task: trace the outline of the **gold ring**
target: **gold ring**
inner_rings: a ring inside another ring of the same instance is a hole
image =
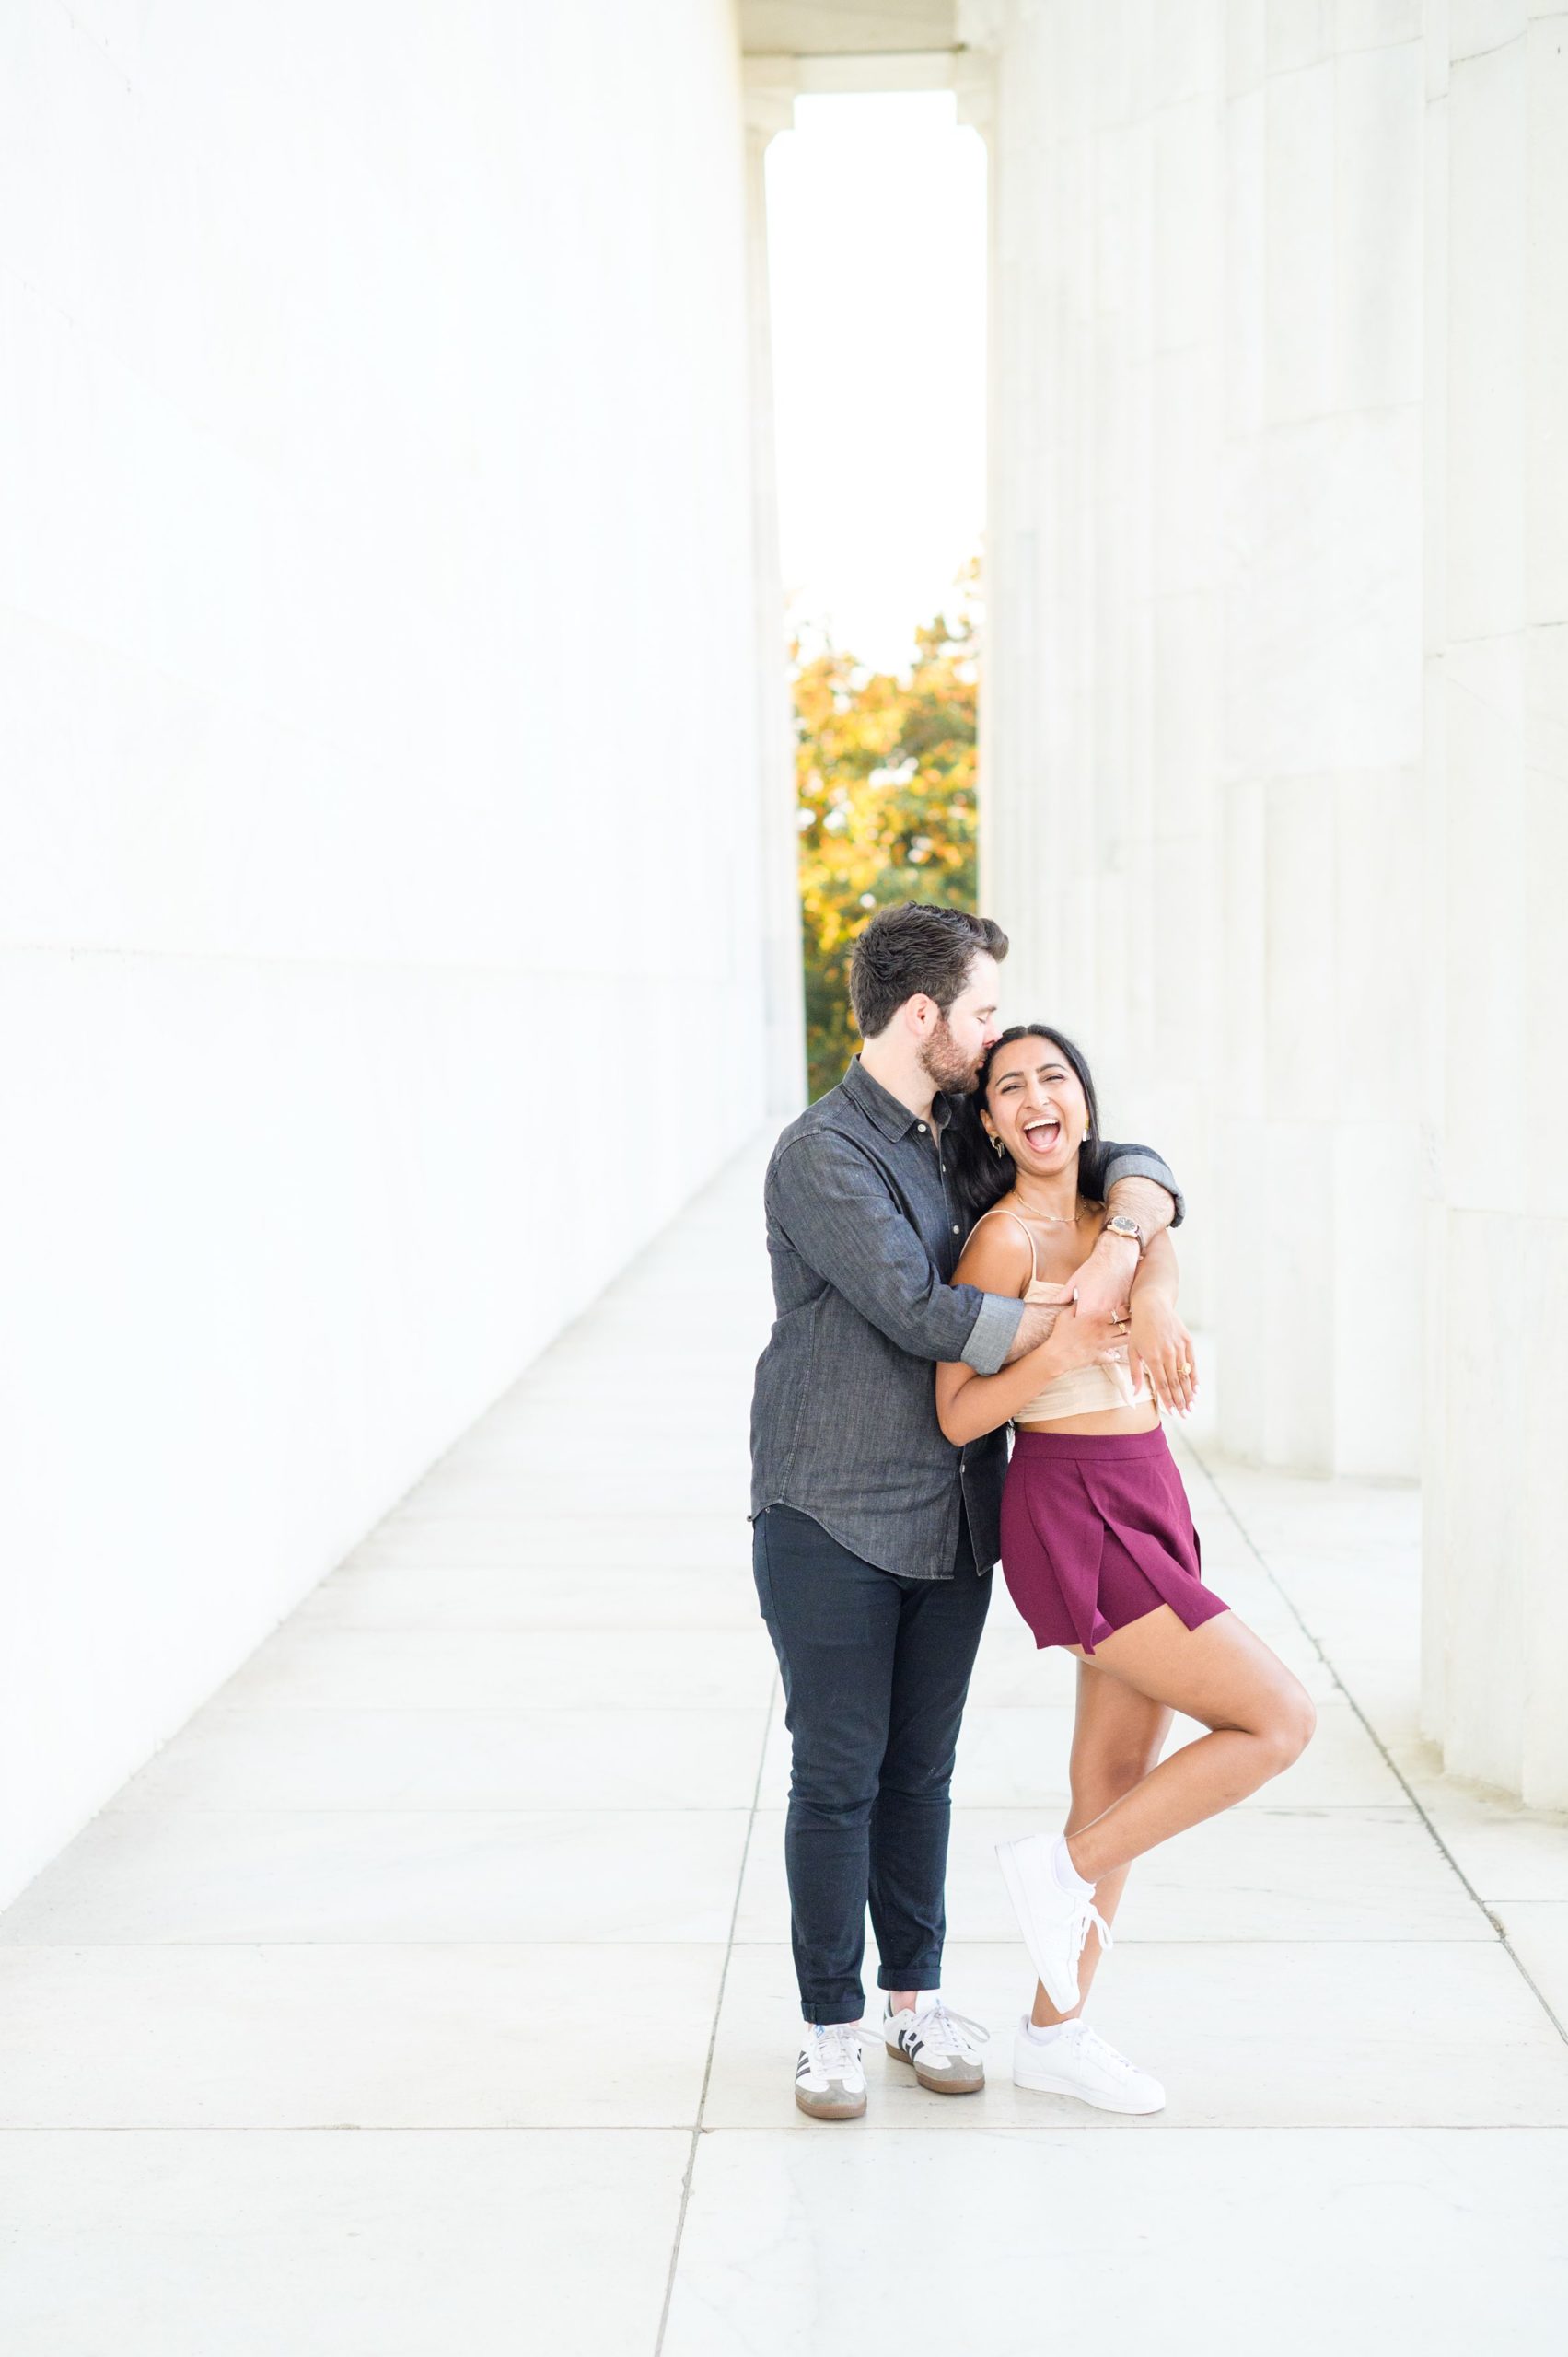
[[[1179,1373],[1183,1378],[1191,1376],[1191,1368],[1188,1362],[1184,1361],[1179,1364]]]

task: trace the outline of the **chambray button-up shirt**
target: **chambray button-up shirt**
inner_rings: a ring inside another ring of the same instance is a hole
[[[752,1515],[781,1503],[803,1511],[861,1559],[903,1577],[952,1577],[961,1512],[966,1512],[977,1565],[987,1570],[999,1555],[999,1510],[1007,1456],[1005,1427],[959,1449],[945,1439],[935,1416],[934,1364],[962,1361],[987,1376],[1004,1365],[1023,1312],[1023,1301],[949,1283],[963,1245],[963,1216],[950,1191],[949,1101],[938,1095],[929,1121],[915,1117],[854,1060],[841,1083],[783,1132],[769,1165],[764,1192],[776,1318],[757,1369],[752,1409]],[[1105,1144],[1084,1176],[1102,1195],[1116,1179],[1138,1174],[1157,1179],[1181,1202],[1168,1167],[1148,1148]]]

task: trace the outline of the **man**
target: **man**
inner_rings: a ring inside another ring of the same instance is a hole
[[[1056,1310],[949,1283],[966,1225],[952,1190],[949,1097],[970,1093],[998,1031],[998,968],[1007,938],[991,921],[920,903],[882,909],[856,942],[849,989],[864,1045],[841,1083],[783,1132],[768,1168],[764,1198],[777,1318],[758,1368],[752,1411],[754,1570],[761,1610],[780,1661],[794,1747],[785,1843],[795,1958],[807,2036],[796,2072],[796,2103],[815,2119],[856,2118],[866,2108],[859,2036],[865,1910],[869,1900],[888,2003],[883,2035],[928,2086],[959,2095],[984,2085],[973,2026],[947,2011],[939,1994],[950,1782],[958,1730],[991,1593],[1007,1442],[1000,1431],[960,1450],[944,1439],[935,1413],[934,1364],[961,1360],[989,1375],[1048,1337]],[[1104,1235],[1075,1279],[1080,1313],[1109,1317],[1124,1300],[1144,1244],[1180,1213],[1170,1170],[1147,1149],[1105,1144],[1095,1174],[1121,1231]]]

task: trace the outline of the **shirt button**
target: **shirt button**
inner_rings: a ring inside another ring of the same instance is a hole
[[[955,1223],[952,1228],[952,1232],[956,1235],[960,1233],[959,1224]]]
[[[916,1125],[921,1134],[927,1133],[927,1125],[923,1122],[920,1122]]]

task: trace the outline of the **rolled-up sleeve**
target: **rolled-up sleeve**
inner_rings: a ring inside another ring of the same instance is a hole
[[[823,1131],[798,1137],[779,1153],[772,1175],[767,1208],[801,1260],[900,1349],[931,1362],[966,1362],[981,1374],[994,1373],[1004,1364],[1022,1315],[1024,1303],[964,1285],[947,1285],[881,1175],[853,1142],[834,1132]]]
[[[1016,1338],[1025,1305],[1021,1299],[981,1292],[978,1295],[981,1306],[960,1356],[977,1373],[985,1376],[999,1372],[1005,1363]],[[976,1289],[965,1287],[953,1289],[971,1295]]]
[[[1086,1172],[1086,1179],[1096,1188],[1102,1202],[1119,1179],[1140,1177],[1157,1182],[1172,1198],[1175,1206],[1172,1225],[1179,1225],[1184,1218],[1184,1199],[1170,1167],[1155,1150],[1144,1145],[1105,1142],[1101,1144],[1093,1178]]]

